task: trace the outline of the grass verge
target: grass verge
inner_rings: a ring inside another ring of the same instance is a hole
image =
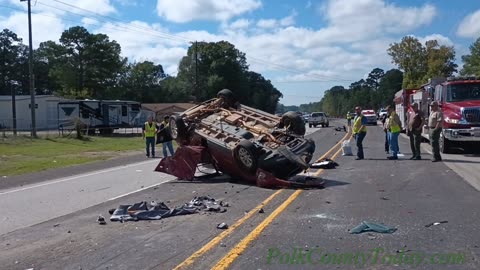
[[[35,139],[19,136],[19,137],[0,138],[0,176],[9,176],[35,172],[48,169],[64,167],[106,159],[130,153],[135,150],[141,152],[145,148],[145,143],[141,137],[86,137],[81,140],[63,137],[50,137]]]

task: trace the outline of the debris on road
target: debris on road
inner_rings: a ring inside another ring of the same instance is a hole
[[[342,126],[344,127],[337,127],[336,126],[335,131],[345,131],[346,132],[347,131],[346,126]]]
[[[328,158],[327,158],[319,161],[310,165],[310,168],[315,168],[328,169],[332,169],[339,165],[339,164],[332,160]]]
[[[430,223],[424,226],[427,227],[436,226],[444,223],[448,223],[448,221],[439,221],[441,222],[436,222]]]
[[[56,224],[54,224],[53,227],[57,227],[61,225],[58,223]]]
[[[107,224],[104,217],[101,215],[99,215],[97,219],[97,222],[101,225],[105,225]]]
[[[350,142],[350,140],[346,140],[342,142],[342,156],[352,156],[353,154],[352,148]]]
[[[387,197],[381,197],[382,200],[391,200]]]
[[[398,229],[381,224],[364,221],[362,221],[362,223],[356,227],[350,230],[350,234],[359,234],[365,232],[390,233],[389,234],[394,232]]]
[[[217,225],[217,229],[228,229],[228,225],[224,222],[221,223]]]
[[[133,204],[134,205],[120,205],[113,213],[110,218],[111,221],[119,221],[123,223],[125,221],[152,220],[157,220],[173,216],[194,214],[200,211],[219,212],[221,213],[226,212],[226,208],[222,208],[222,202],[208,196],[203,196],[199,197],[195,197],[189,202],[179,207],[169,208],[165,203],[153,201],[149,203],[145,201]]]
[[[263,208],[262,207],[259,211],[259,213],[265,213]]]

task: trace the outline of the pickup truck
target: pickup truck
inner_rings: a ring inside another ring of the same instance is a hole
[[[313,112],[310,116],[308,120],[309,127],[311,128],[312,126],[315,127],[318,125],[322,125],[322,127],[328,127],[329,125],[329,121],[327,115],[323,112]]]

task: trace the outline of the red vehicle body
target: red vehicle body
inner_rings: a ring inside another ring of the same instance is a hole
[[[473,147],[480,147],[480,79],[475,77],[470,77],[466,78],[460,77],[453,77],[446,79],[440,78],[434,79],[424,85],[411,96],[410,103],[415,102],[419,103],[421,109],[425,114],[427,120],[424,126],[422,134],[424,138],[429,139],[428,118],[430,111],[429,103],[434,100],[439,102],[444,117],[443,130],[440,139],[440,148],[442,153],[448,153],[455,148],[461,148],[465,149]]]
[[[187,110],[181,114],[171,116],[169,128],[172,138],[176,140],[180,147],[173,156],[162,159],[156,170],[176,176],[181,179],[191,180],[195,178],[196,166],[202,163],[212,164],[216,169],[238,179],[243,179],[255,183],[259,186],[280,187],[321,187],[324,181],[319,178],[311,177],[301,173],[308,169],[315,149],[315,141],[305,138],[305,124],[301,115],[295,112],[287,112],[280,118],[274,115],[246,106],[234,101],[231,90],[225,89],[219,92],[217,98],[205,101]]]

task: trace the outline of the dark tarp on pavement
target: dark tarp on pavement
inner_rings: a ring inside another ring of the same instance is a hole
[[[170,208],[163,202],[158,203],[154,201],[149,203],[145,201],[133,204],[134,205],[121,205],[115,210],[110,218],[111,221],[118,221],[122,222],[127,221],[150,220],[157,220],[173,216],[193,214],[202,211],[224,212],[227,210],[222,207],[222,201],[218,201],[211,197],[207,196],[193,198],[190,202],[186,203],[180,207]]]

